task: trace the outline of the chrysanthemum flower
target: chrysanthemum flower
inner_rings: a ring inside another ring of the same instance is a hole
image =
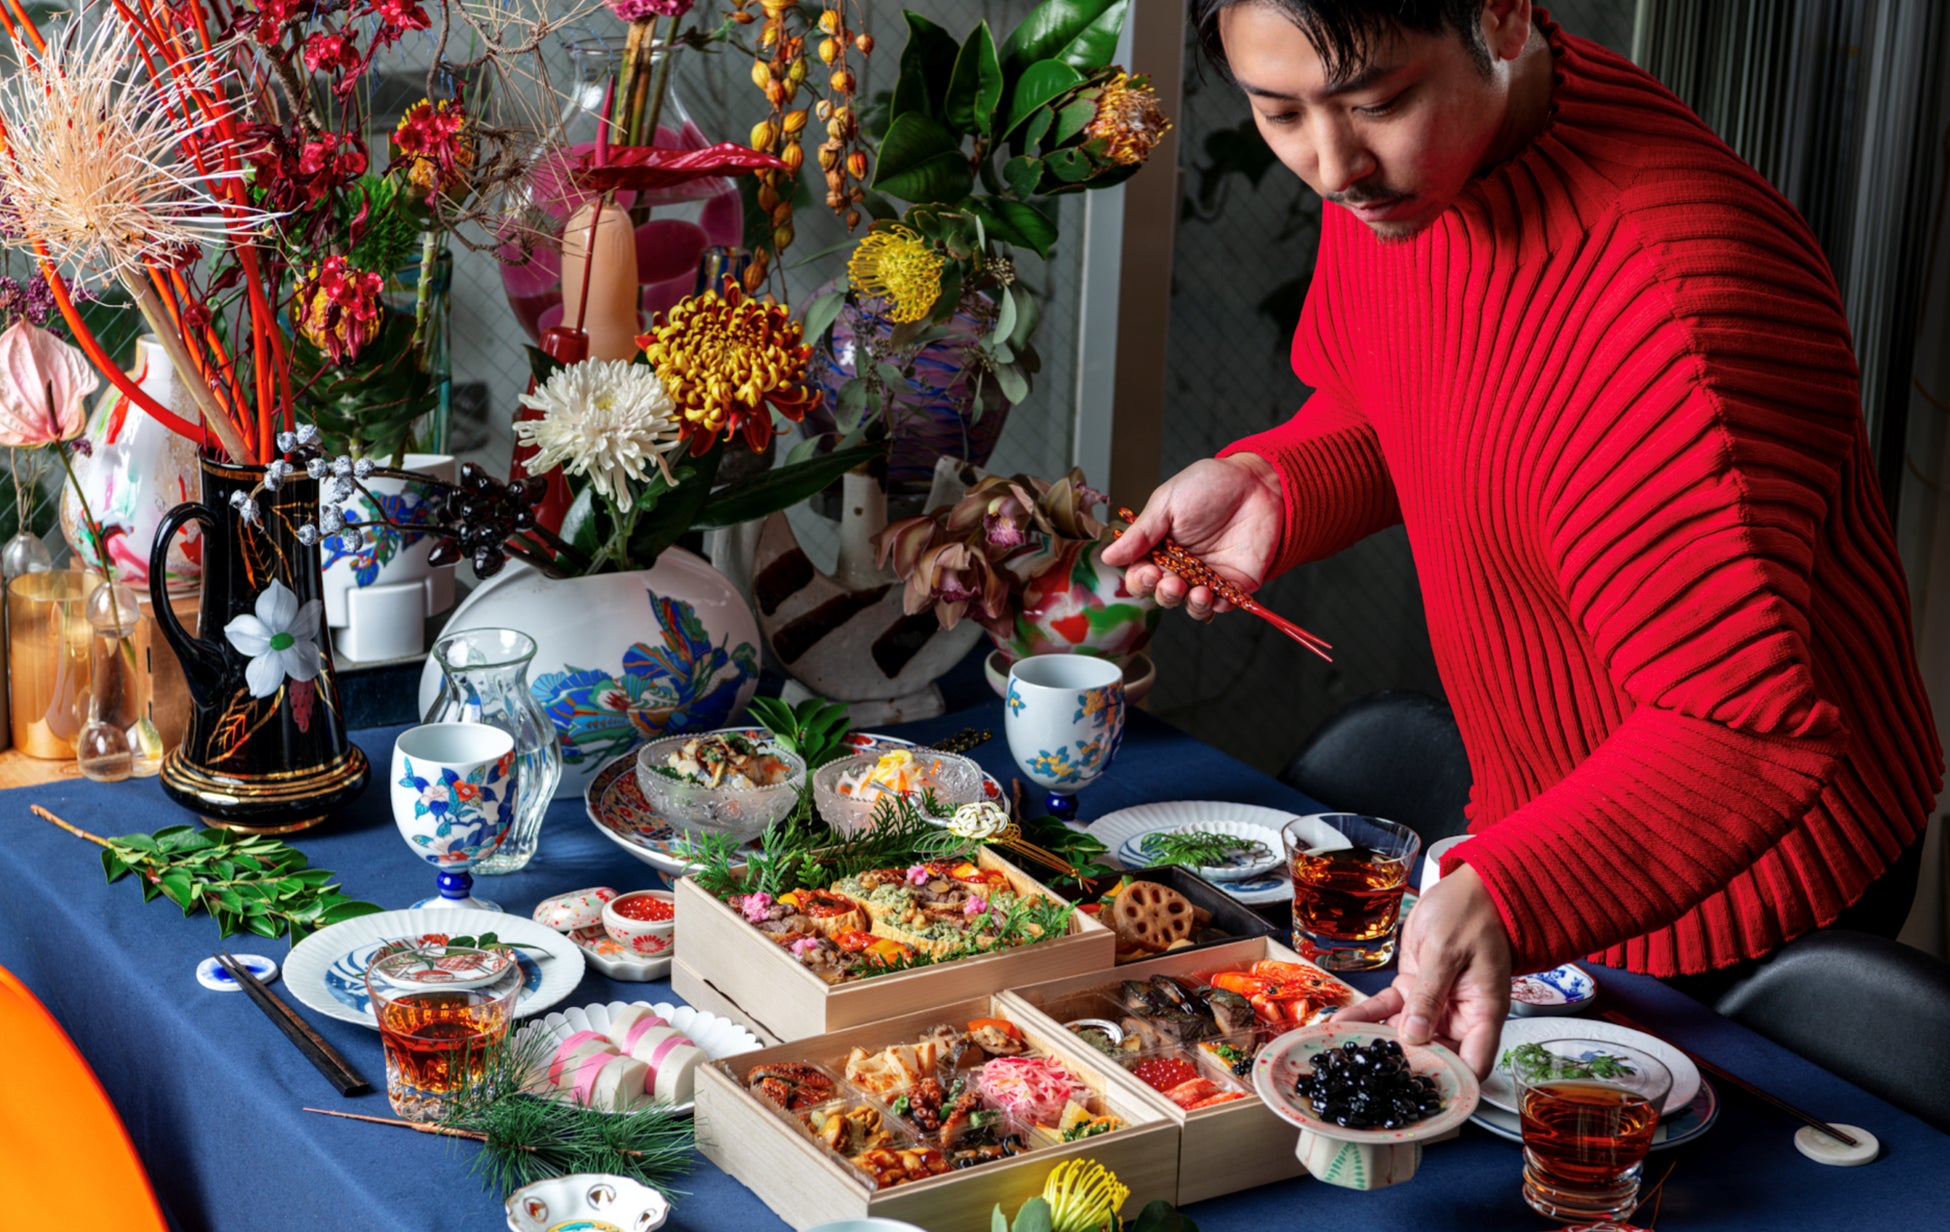
[[[538,449],[528,466],[537,475],[559,466],[572,475],[587,475],[600,496],[613,503],[628,500],[628,484],[645,480],[653,464],[674,484],[665,456],[679,448],[685,435],[666,386],[651,367],[624,361],[589,360],[563,367],[519,402],[523,407],[544,412],[541,420],[521,420],[515,426],[517,443]]]
[[[298,290],[295,300],[300,313],[299,330],[305,339],[330,356],[334,364],[351,363],[365,347],[375,341],[384,328],[383,275],[351,267],[341,255],[327,256]]]
[[[890,305],[888,320],[897,323],[920,321],[931,311],[941,293],[941,273],[945,260],[918,234],[905,226],[893,224],[877,228],[861,239],[849,261],[848,271],[852,288],[858,295],[881,299]]]
[[[1159,97],[1145,76],[1119,72],[1105,84],[1099,97],[1095,116],[1086,127],[1086,139],[1106,141],[1108,148],[1106,157],[1115,164],[1129,166],[1141,165],[1171,127],[1159,105]]]
[[[722,294],[707,292],[684,299],[662,316],[650,333],[636,338],[678,409],[693,455],[703,455],[721,435],[727,439],[741,430],[753,451],[764,449],[773,434],[772,410],[795,422],[820,401],[821,394],[804,384],[812,348],[802,343],[802,327],[782,306],[749,300],[733,280],[727,278]]]

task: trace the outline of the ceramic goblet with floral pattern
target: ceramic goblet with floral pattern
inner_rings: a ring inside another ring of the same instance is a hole
[[[470,869],[493,853],[511,828],[518,807],[513,736],[499,728],[470,723],[431,723],[409,729],[397,739],[391,765],[391,803],[397,828],[418,855],[438,870],[439,895],[413,904],[422,908],[472,908],[499,912],[499,905],[472,897]]]
[[[1067,822],[1076,817],[1076,793],[1102,776],[1122,742],[1125,714],[1122,668],[1110,661],[1080,654],[1037,655],[1018,660],[1012,667],[1005,702],[1005,731],[1013,759],[1032,781],[1048,791],[1047,812]]]

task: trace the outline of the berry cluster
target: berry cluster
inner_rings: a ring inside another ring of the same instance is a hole
[[[1338,1126],[1353,1129],[1399,1129],[1439,1112],[1442,1103],[1433,1078],[1412,1073],[1398,1041],[1378,1038],[1364,1046],[1353,1039],[1315,1056],[1312,1071],[1299,1077],[1295,1092],[1311,1101],[1318,1116]]]
[[[441,536],[429,553],[429,564],[437,567],[469,557],[476,575],[484,579],[493,576],[505,566],[510,538],[536,529],[534,508],[544,500],[547,488],[546,477],[534,476],[503,482],[472,462],[461,465],[457,486],[431,484],[424,509],[425,522]]]

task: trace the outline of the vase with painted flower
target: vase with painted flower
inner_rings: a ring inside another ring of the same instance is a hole
[[[213,825],[250,832],[285,833],[310,827],[353,799],[367,783],[368,760],[347,738],[332,651],[323,620],[318,519],[318,483],[299,470],[269,487],[263,466],[237,465],[206,454],[200,460],[200,500],[174,507],[162,520],[151,554],[149,586],[160,630],[183,666],[191,697],[191,715],[183,742],[167,754],[160,778],[166,794]],[[193,522],[202,528],[205,553],[198,636],[188,633],[167,603],[167,557],[177,530]]]

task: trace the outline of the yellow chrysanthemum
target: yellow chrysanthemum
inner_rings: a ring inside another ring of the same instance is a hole
[[[681,300],[646,334],[635,338],[663,383],[682,420],[682,430],[693,455],[705,454],[720,434],[727,438],[741,431],[754,452],[763,449],[772,436],[771,410],[796,423],[822,396],[803,383],[813,348],[802,343],[802,326],[781,306],[747,299],[734,280],[727,277],[722,294],[707,292]]]
[[[1120,72],[1102,88],[1095,115],[1085,130],[1088,140],[1103,139],[1108,145],[1107,156],[1111,162],[1128,167],[1142,164],[1172,126],[1159,107],[1159,97],[1146,77]]]
[[[1052,1232],[1115,1232],[1119,1225],[1118,1212],[1131,1192],[1111,1171],[1095,1161],[1074,1159],[1057,1166],[1047,1177],[1042,1196],[1051,1208]]]
[[[922,320],[933,307],[941,294],[941,273],[944,261],[921,236],[909,228],[897,224],[873,231],[861,239],[848,263],[851,288],[860,295],[884,300],[890,305],[889,320],[898,324]]]

